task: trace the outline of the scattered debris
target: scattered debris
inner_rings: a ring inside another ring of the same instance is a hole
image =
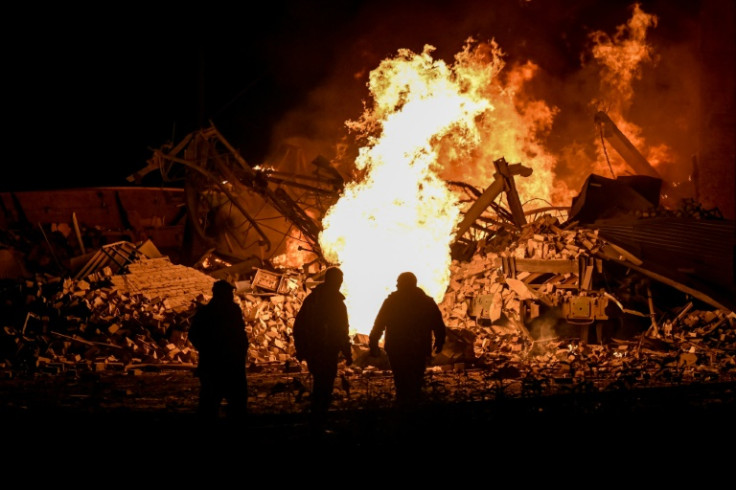
[[[656,177],[640,176],[612,179],[591,175],[564,221],[552,213],[524,213],[515,193],[514,175],[529,175],[530,169],[496,160],[497,179],[469,209],[457,233],[448,288],[440,307],[449,331],[444,349],[430,360],[428,395],[450,398],[534,395],[568,390],[607,390],[633,386],[732,381],[736,374],[736,320],[733,289],[733,223],[687,202],[673,215],[657,212],[659,186]],[[211,249],[192,267],[177,264],[161,253],[151,238],[93,243],[73,212],[71,224],[7,227],[0,238],[4,246],[0,344],[0,371],[5,378],[84,373],[135,373],[154,370],[191,370],[197,365],[197,353],[187,338],[190,319],[198,305],[210,299],[212,282],[223,277],[236,283],[236,298],[244,312],[250,343],[248,373],[276,380],[256,398],[302,400],[309,382],[305,367],[295,359],[292,332],[293,320],[310,288],[321,280],[319,260],[293,268],[235,252],[235,263],[226,262]],[[369,359],[366,334],[353,334],[353,366],[340,366],[340,388],[344,402],[392,400],[388,359]],[[286,202],[266,186],[269,178],[284,183],[273,171],[234,172],[244,164],[214,128],[190,137],[168,153],[157,152],[154,161],[173,160],[192,138],[200,143],[224,145],[229,151],[208,171],[245,180],[242,189],[219,188],[236,204],[254,192],[276,209]],[[317,229],[301,217],[299,203],[290,201],[291,206],[280,210],[288,226],[295,225],[310,242],[316,242]],[[330,186],[311,190],[333,197],[342,182],[328,164],[316,163]],[[501,192],[506,192],[511,212],[491,204]],[[492,220],[486,215],[489,207],[496,211]],[[199,182],[206,187],[223,179]],[[191,155],[195,166],[205,164]]]
[[[736,318],[732,312],[717,309],[673,289],[666,292],[672,305],[658,303],[651,313],[647,307],[647,288],[655,287],[646,276],[629,271],[621,276],[605,274],[608,290],[597,289],[607,264],[594,254],[610,244],[587,229],[562,230],[556,220],[544,216],[520,228],[517,241],[502,251],[479,250],[470,261],[453,261],[451,282],[441,308],[449,328],[447,344],[428,369],[430,396],[466,398],[471,385],[476,396],[492,397],[499,392],[526,396],[538,392],[550,393],[573,387],[602,390],[621,386],[656,385],[732,380],[736,372]],[[214,278],[193,268],[172,264],[167,257],[149,258],[141,255],[114,274],[106,267],[77,280],[42,274],[4,288],[1,368],[4,378],[89,372],[138,372],[142,370],[194,369],[198,355],[186,338],[189,320],[197,304],[209,299]],[[301,398],[309,380],[295,356],[291,333],[294,317],[315,278],[295,269],[265,270],[254,268],[251,282],[242,283],[236,294],[246,317],[250,340],[249,373],[276,379],[268,397]],[[355,364],[341,367],[345,399],[391,400],[390,365],[380,362],[366,363],[368,349],[366,335],[353,335]]]

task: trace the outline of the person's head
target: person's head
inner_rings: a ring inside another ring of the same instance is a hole
[[[213,284],[212,288],[213,298],[222,299],[233,298],[233,294],[235,287],[229,282],[225,280],[218,280]]]
[[[417,278],[413,273],[409,272],[403,272],[398,276],[397,281],[397,290],[403,290],[413,288],[417,286]]]
[[[327,268],[324,275],[324,284],[331,288],[335,289],[339,289],[341,287],[343,280],[343,273],[337,266],[332,266]]]

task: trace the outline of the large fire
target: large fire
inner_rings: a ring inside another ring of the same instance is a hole
[[[438,301],[442,299],[449,280],[451,240],[461,211],[456,198],[438,174],[440,167],[437,144],[444,137],[452,137],[459,148],[477,146],[479,140],[475,120],[493,108],[489,101],[474,96],[468,81],[443,62],[432,58],[432,47],[428,45],[420,55],[403,49],[395,58],[386,60],[371,73],[369,87],[375,103],[355,126],[370,132],[368,145],[362,148],[355,165],[365,174],[361,180],[348,185],[342,197],[324,217],[320,243],[327,259],[341,264],[344,274],[344,288],[352,329],[364,333],[369,331],[381,301],[392,288],[398,275],[404,271],[414,271],[421,287]]]
[[[370,73],[368,86],[371,99],[360,119],[346,124],[366,141],[354,163],[361,177],[347,185],[342,196],[323,218],[319,245],[329,261],[340,265],[344,272],[343,287],[353,332],[368,333],[382,300],[394,289],[397,276],[406,270],[416,273],[420,287],[441,303],[450,280],[450,247],[463,210],[460,199],[446,183],[451,180],[470,182],[482,191],[495,179],[493,161],[503,157],[508,163],[520,163],[533,169],[531,177],[515,179],[522,204],[568,206],[573,193],[554,173],[559,158],[551,154],[542,143],[559,109],[525,95],[524,85],[536,76],[539,67],[531,61],[506,68],[503,53],[494,41],[479,43],[470,38],[452,64],[433,58],[434,47],[427,45],[420,54],[403,48]],[[643,32],[657,21],[635,8],[633,20],[612,39],[597,33],[594,57],[602,66],[601,100],[614,109],[618,122],[625,124],[621,116],[631,95],[629,87],[639,64],[648,57]],[[591,172],[602,161],[589,163]]]
[[[619,26],[614,36],[610,36],[600,31],[593,32],[590,36],[593,43],[592,56],[600,67],[600,96],[590,103],[598,110],[605,110],[635,147],[646,149],[646,158],[655,167],[668,160],[668,148],[660,146],[647,147],[641,134],[641,128],[626,120],[624,116],[630,107],[634,95],[633,82],[641,77],[642,64],[657,61],[651,47],[646,42],[647,29],[657,26],[658,18],[645,12],[635,3],[632,16],[626,25]],[[604,154],[602,145],[599,145],[599,156],[595,170],[598,173],[613,177],[629,172],[627,165],[617,154]],[[613,175],[609,175],[608,168],[609,162],[612,166]]]

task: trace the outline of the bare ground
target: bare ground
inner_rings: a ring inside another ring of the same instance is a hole
[[[309,377],[304,373],[256,373],[249,375],[250,417],[246,426],[231,426],[225,421],[211,428],[198,425],[195,414],[199,384],[191,370],[154,371],[139,373],[90,373],[1,379],[0,387],[3,447],[12,454],[27,454],[28,450],[59,456],[71,449],[74,454],[114,454],[125,447],[125,454],[165,455],[198,447],[205,439],[218,448],[224,442],[254,457],[288,451],[310,456],[312,448],[344,455],[355,452],[383,452],[409,448],[442,454],[527,453],[544,452],[549,458],[571,451],[579,457],[608,454],[650,458],[685,450],[693,458],[733,454],[733,438],[736,419],[736,382],[730,381],[661,386],[598,389],[591,385],[569,385],[560,379],[559,386],[544,392],[521,391],[515,382],[486,384],[474,372],[433,374],[428,380],[426,403],[411,413],[398,411],[393,405],[392,383],[388,374],[338,379],[328,433],[317,436],[311,431],[307,410]]]

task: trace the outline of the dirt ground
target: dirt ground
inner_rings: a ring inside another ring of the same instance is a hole
[[[510,383],[505,391],[478,383],[471,373],[451,373],[427,378],[427,402],[412,413],[399,412],[393,405],[392,382],[387,374],[338,381],[329,426],[330,432],[314,435],[307,415],[309,378],[303,373],[253,373],[249,374],[250,418],[246,426],[234,427],[225,422],[213,427],[198,426],[195,415],[199,383],[191,370],[154,371],[131,373],[83,373],[64,376],[37,375],[27,379],[7,378],[0,380],[2,449],[16,455],[41,452],[45,456],[71,453],[83,458],[103,454],[169,455],[198,448],[203,441],[210,441],[213,447],[228,445],[247,452],[249,457],[287,453],[309,455],[313,449],[341,454],[364,451],[371,453],[408,449],[446,454],[482,454],[489,451],[532,453],[556,448],[551,455],[570,450],[582,459],[586,453],[620,455],[621,451],[644,458],[660,457],[672,451],[684,451],[691,454],[734,454],[732,439],[736,418],[736,382],[726,382],[640,388],[619,391],[569,388],[547,393],[514,393]]]

